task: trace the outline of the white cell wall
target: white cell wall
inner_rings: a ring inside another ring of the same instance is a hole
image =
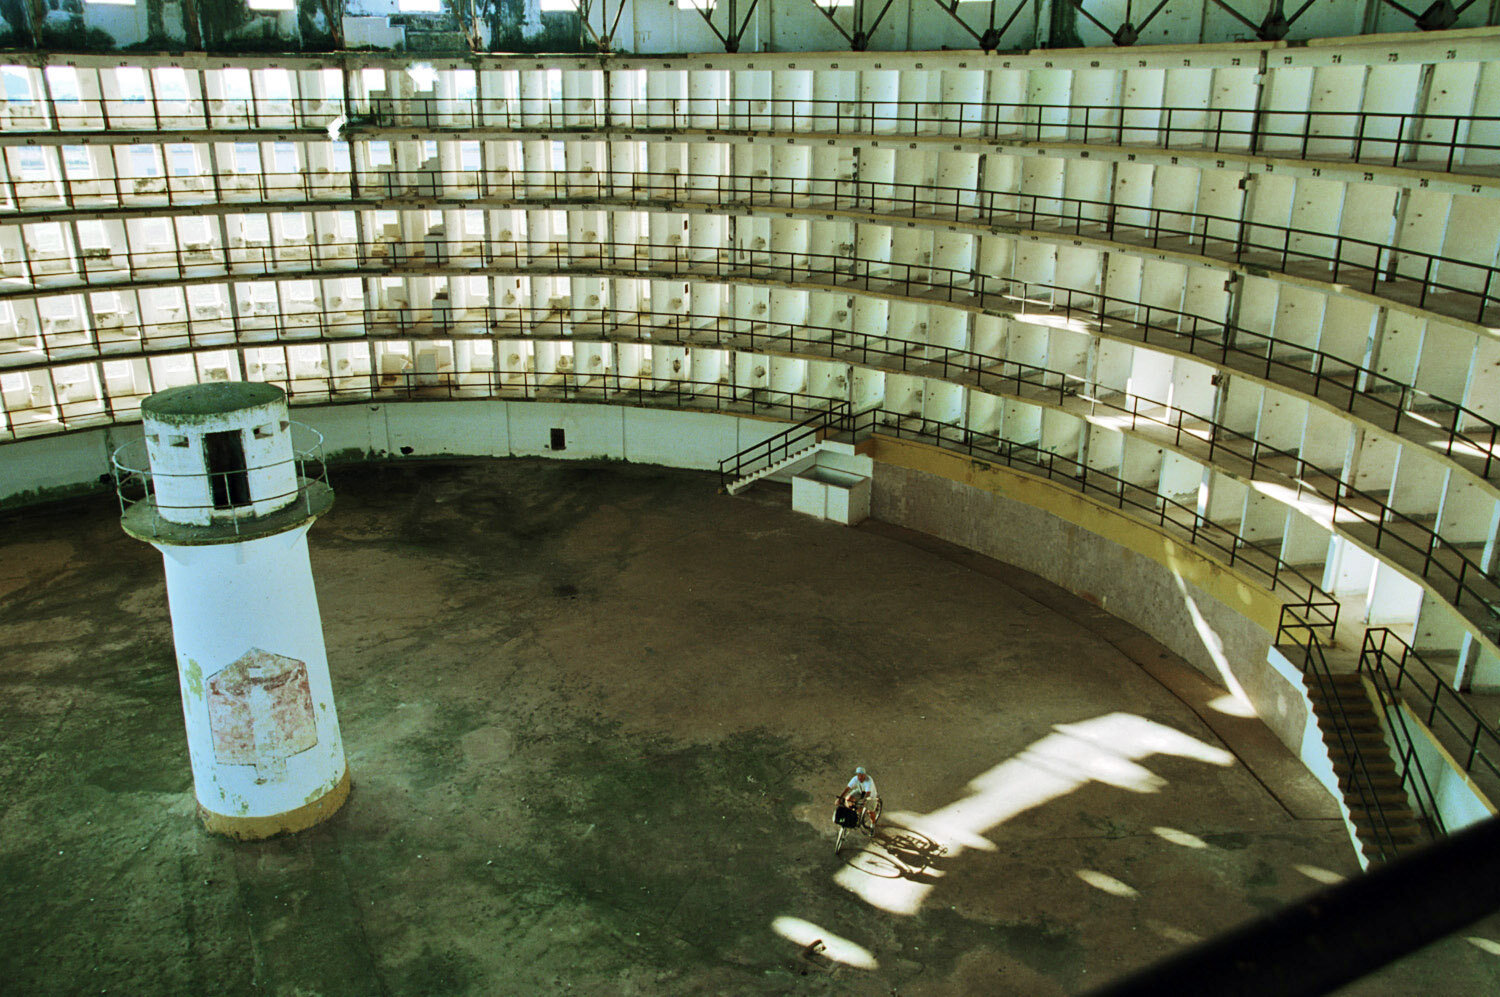
[[[967,432],[1113,475],[1319,577],[1338,578],[1345,547],[1377,564],[1358,585],[1369,617],[1406,627],[1436,651],[1494,650],[1464,594],[1409,564],[1325,501],[1344,482],[1487,571],[1494,563],[1500,489],[1420,426],[1453,404],[1468,452],[1494,415],[1496,344],[1486,312],[1500,213],[1483,141],[1448,151],[1432,126],[1438,115],[1474,113],[1497,47],[1493,34],[1464,33],[1312,46],[978,54],[715,55],[666,67],[658,60],[529,60],[432,61],[417,75],[404,60],[250,60],[251,105],[224,61],[185,60],[186,99],[122,100],[118,67],[79,56],[44,72],[16,67],[35,97],[0,114],[0,432],[17,455],[62,434],[129,421],[150,391],[199,380],[254,378],[284,385],[298,406],[367,401],[383,413],[384,452],[445,452],[443,442],[565,457],[672,452],[648,422],[659,409],[761,407],[789,418],[828,398],[881,406],[953,441]],[[1213,337],[1232,323],[1237,355],[1222,357],[1159,334],[1142,343],[1140,323]],[[594,403],[628,392],[619,434],[568,414],[580,392]],[[1345,382],[1373,404],[1395,397],[1405,423],[1350,417],[1336,393]],[[1216,421],[1228,453],[1219,465],[1198,445]],[[731,451],[716,438],[690,457],[706,468]],[[1248,109],[1260,104],[1266,129],[1250,153]],[[23,470],[6,494],[49,486]],[[1332,379],[1316,398],[1303,376],[1315,371]],[[328,407],[357,421],[367,404]],[[685,140],[670,130],[686,123],[706,131]],[[551,430],[564,430],[567,450],[551,452]]]

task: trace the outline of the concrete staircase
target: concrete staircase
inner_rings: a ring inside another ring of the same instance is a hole
[[[1388,746],[1381,718],[1361,676],[1353,672],[1332,672],[1324,675],[1324,683],[1308,679],[1308,694],[1360,846],[1371,863],[1394,858],[1394,854],[1424,842],[1426,835],[1421,822],[1413,810]]]
[[[774,462],[734,479],[724,485],[724,491],[731,495],[736,495],[757,481],[792,467],[813,457],[822,446],[822,440],[793,452]]]

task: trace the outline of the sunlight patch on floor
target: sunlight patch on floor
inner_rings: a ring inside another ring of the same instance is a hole
[[[1234,764],[1233,754],[1172,728],[1132,714],[1115,713],[1076,723],[1056,725],[1053,732],[969,783],[970,795],[931,813],[889,813],[881,821],[892,848],[875,839],[862,854],[835,874],[834,881],[880,909],[905,915],[916,914],[944,871],[930,867],[938,856],[952,857],[965,850],[992,851],[996,847],[984,835],[1013,816],[1061,797],[1094,781],[1132,792],[1155,793],[1167,782],[1137,762],[1154,754],[1169,754],[1223,767]]]
[[[805,949],[821,943],[817,953],[833,961],[856,968],[871,970],[879,968],[878,960],[868,949],[803,919],[781,915],[772,922],[772,929],[775,933]]]
[[[1345,881],[1346,877],[1339,873],[1319,867],[1300,863],[1293,866],[1297,872],[1314,881],[1326,885],[1332,885]]]
[[[1487,938],[1476,936],[1467,936],[1466,940],[1471,944],[1490,955],[1500,956],[1500,942]]]
[[[1186,847],[1198,849],[1208,848],[1208,844],[1201,838],[1188,832],[1165,826],[1157,826],[1152,828],[1153,833],[1171,843]]]
[[[1120,880],[1105,873],[1094,870],[1084,869],[1075,870],[1075,875],[1085,883],[1111,895],[1129,899],[1140,896],[1139,891]]]

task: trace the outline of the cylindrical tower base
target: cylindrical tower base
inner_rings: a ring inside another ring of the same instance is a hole
[[[260,838],[310,827],[335,813],[347,797],[350,783],[334,702],[304,527],[244,542],[191,545],[156,543],[163,554],[191,763],[200,813],[209,830],[240,838]]]
[[[320,823],[337,812],[347,799],[351,788],[351,779],[347,768],[342,780],[324,796],[295,810],[267,817],[243,817],[226,815],[209,810],[200,803],[198,809],[205,828],[211,832],[242,840],[257,840],[300,831]]]

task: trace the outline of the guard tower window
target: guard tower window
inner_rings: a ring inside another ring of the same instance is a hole
[[[250,503],[247,468],[242,435],[239,431],[206,433],[204,446],[207,466],[210,477],[214,509],[224,509]]]

